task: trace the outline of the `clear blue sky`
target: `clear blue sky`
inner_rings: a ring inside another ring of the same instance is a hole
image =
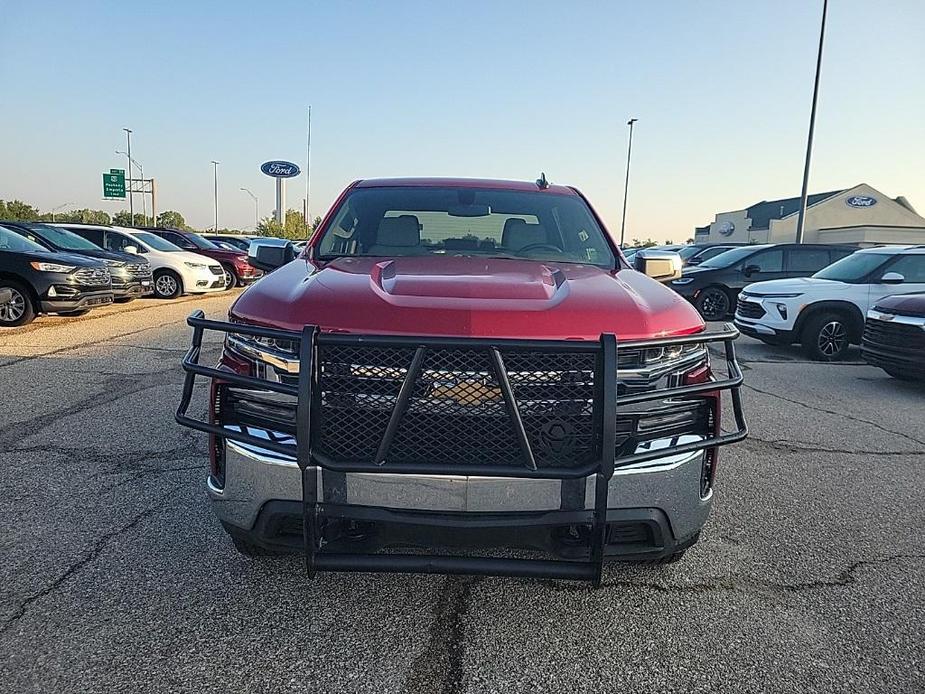
[[[212,159],[219,160],[220,226],[252,225],[253,207],[241,185],[259,194],[262,217],[273,207],[273,181],[257,169],[268,158],[285,158],[305,165],[305,107],[313,105],[312,213],[325,212],[340,189],[355,178],[403,175],[458,175],[534,179],[542,169],[552,181],[575,184],[588,194],[614,233],[619,233],[628,117],[637,117],[627,236],[682,240],[719,210],[737,209],[761,199],[799,195],[821,0],[666,2],[284,2],[45,2],[41,0],[0,0],[0,199],[23,199],[46,209],[65,202],[117,212],[121,205],[101,200],[100,172],[125,165],[113,152],[126,144],[122,127],[133,128],[133,154],[159,182],[160,209],[178,209],[197,228],[212,225]],[[925,2],[832,0],[830,8],[811,190],[820,191],[867,182],[891,196],[903,195],[925,212]],[[300,207],[305,178],[290,181],[289,207]]]

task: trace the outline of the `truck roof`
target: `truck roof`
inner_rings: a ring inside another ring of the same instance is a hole
[[[393,187],[444,187],[483,188],[530,192],[542,191],[548,193],[563,195],[579,195],[576,191],[569,186],[550,184],[544,189],[539,187],[536,182],[519,181],[498,179],[422,177],[418,178],[410,177],[406,178],[389,178],[367,179],[358,181],[354,186],[360,188]]]

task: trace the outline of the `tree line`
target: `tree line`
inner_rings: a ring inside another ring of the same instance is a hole
[[[80,209],[55,212],[43,212],[34,206],[19,200],[7,201],[0,199],[0,220],[62,222],[124,226],[145,226],[151,224],[151,218],[138,213],[132,214],[126,209],[111,215],[104,210]],[[290,208],[286,214],[284,223],[280,224],[272,217],[267,217],[260,221],[256,233],[265,236],[273,236],[296,240],[305,240],[309,235],[321,223],[321,217],[315,217],[307,228],[304,223],[302,212]],[[167,210],[157,215],[154,226],[192,231],[197,231],[187,223],[181,213],[173,210]],[[233,228],[219,228],[218,233],[232,234],[255,233]],[[211,226],[203,231],[213,231]]]

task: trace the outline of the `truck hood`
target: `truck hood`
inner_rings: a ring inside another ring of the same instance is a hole
[[[844,291],[850,288],[849,284],[839,281],[804,277],[798,278],[771,280],[754,283],[746,286],[744,291],[750,294],[806,293],[815,292],[833,292]]]
[[[394,258],[342,258],[318,268],[302,257],[265,276],[240,296],[229,313],[233,320],[292,330],[315,324],[325,331],[365,334],[595,340],[604,332],[614,332],[621,340],[694,333],[704,329],[697,311],[676,293],[634,270],[611,271],[593,266],[535,261],[465,257],[403,257]]]

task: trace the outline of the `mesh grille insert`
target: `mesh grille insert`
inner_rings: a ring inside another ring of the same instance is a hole
[[[407,406],[400,420],[386,462],[392,465],[441,462],[456,465],[524,466],[525,462],[488,347],[467,349],[433,347],[427,350]],[[575,467],[595,459],[597,446],[594,423],[596,356],[588,353],[502,351],[501,356],[538,467]],[[319,383],[321,394],[318,449],[335,460],[373,462],[416,350],[405,348],[330,345],[319,347]]]

